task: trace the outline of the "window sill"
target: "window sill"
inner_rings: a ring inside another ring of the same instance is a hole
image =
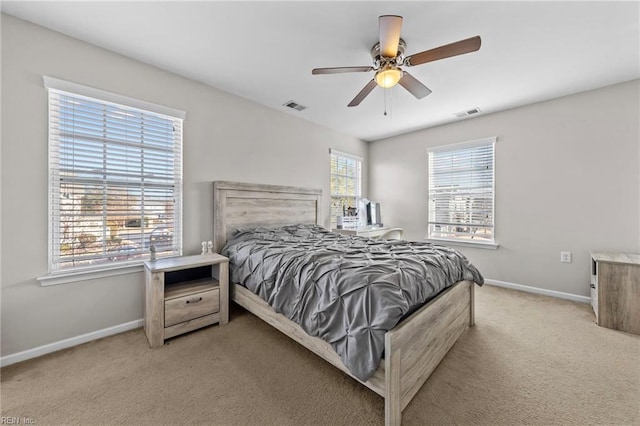
[[[124,264],[113,267],[106,267],[81,270],[65,271],[54,273],[41,277],[37,278],[42,287],[57,285],[102,278],[126,274],[143,272],[143,264],[141,260],[140,262]]]
[[[427,238],[427,241],[437,244],[459,246],[470,247],[475,248],[495,250],[499,248],[499,244],[494,243],[482,242],[464,241],[456,240],[441,239],[431,238]]]

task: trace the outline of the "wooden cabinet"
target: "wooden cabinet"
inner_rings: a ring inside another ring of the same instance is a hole
[[[222,324],[228,323],[228,259],[218,254],[209,254],[160,259],[155,261],[145,261],[145,280],[144,329],[151,348],[162,346],[167,339],[198,328],[217,323]]]
[[[623,253],[607,252],[591,252],[591,301],[598,325],[640,335],[640,255]]]

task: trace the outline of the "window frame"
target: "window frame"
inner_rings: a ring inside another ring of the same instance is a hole
[[[357,209],[359,203],[362,198],[362,183],[363,179],[362,175],[363,167],[363,158],[358,156],[333,149],[330,149],[330,198],[329,202],[330,218],[330,227],[334,229],[337,225],[336,215],[332,213],[333,198],[340,198],[353,197],[355,206]],[[332,158],[335,154],[336,157],[341,157],[350,160],[356,161],[357,175],[355,184],[357,194],[353,195],[347,194],[335,194],[331,189],[331,183],[333,180],[334,174],[331,166]],[[361,217],[361,212],[359,212],[359,216]]]
[[[480,139],[428,148],[427,153],[427,231],[426,239],[433,242],[471,247],[493,249],[497,249],[499,246],[496,239],[496,216],[495,208],[496,186],[495,150],[497,137],[489,137]],[[432,236],[431,227],[432,191],[431,187],[432,175],[432,171],[430,165],[430,158],[432,153],[452,152],[487,146],[491,145],[491,163],[492,171],[491,194],[491,214],[492,218],[491,229],[491,240],[475,240],[472,238],[461,238]]]
[[[174,134],[174,140],[178,140],[179,146],[175,146],[170,157],[175,162],[179,161],[178,168],[171,177],[176,195],[172,220],[174,228],[174,240],[171,247],[171,256],[180,256],[183,250],[183,196],[184,192],[183,175],[183,149],[184,145],[183,124],[186,114],[182,111],[86,86],[43,75],[44,86],[47,90],[47,96],[50,112],[52,106],[53,98],[58,92],[67,93],[72,96],[88,98],[92,101],[105,105],[137,110],[144,114],[155,116],[164,116],[180,125]],[[52,138],[51,132],[58,127],[51,123],[51,111],[48,118],[48,139],[48,185],[47,189],[48,205],[48,275],[38,278],[42,286],[66,283],[142,271],[143,261],[149,257],[145,252],[137,259],[116,260],[89,265],[70,266],[61,268],[54,266],[56,249],[60,254],[60,241],[54,240],[59,231],[55,228],[59,224],[60,208],[54,197],[60,198],[59,185],[54,175],[59,175],[61,164],[52,157],[53,153],[51,149],[54,143],[60,148],[61,142]]]

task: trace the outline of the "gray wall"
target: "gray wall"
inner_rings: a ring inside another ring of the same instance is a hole
[[[1,194],[2,214],[1,267],[2,301],[1,310],[2,356],[142,318],[142,273],[42,288],[36,278],[47,274],[47,95],[41,76],[47,75],[186,111],[184,134],[184,254],[199,253],[201,240],[212,238],[212,180],[226,180],[322,188],[325,194],[329,193],[329,147],[367,158],[367,144],[357,139],[339,134],[291,115],[274,110],[9,16],[2,14],[2,113]],[[329,217],[329,201],[326,197],[324,216],[327,225]]]
[[[369,149],[370,197],[381,202],[385,224],[404,227],[408,239],[425,239],[427,231],[427,148],[496,135],[496,239],[500,246],[498,250],[457,247],[490,279],[585,296],[589,295],[589,251],[610,250],[640,253],[640,111],[639,104],[640,80],[625,83],[463,121],[371,143]],[[560,263],[560,251],[573,251],[573,263]]]

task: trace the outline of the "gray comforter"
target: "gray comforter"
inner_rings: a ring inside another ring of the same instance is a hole
[[[453,249],[424,242],[413,242],[394,240],[378,240],[332,233],[313,225],[297,225],[271,229],[236,230],[221,252],[230,259],[230,281],[243,285],[266,301],[278,312],[297,323],[310,335],[321,338],[330,343],[352,374],[365,382],[376,369],[383,355],[385,333],[392,328],[404,317],[446,288],[461,280],[469,280],[483,285],[483,276],[464,256]]]

